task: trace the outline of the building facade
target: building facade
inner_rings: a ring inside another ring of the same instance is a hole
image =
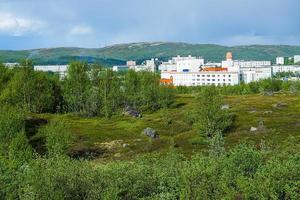
[[[295,55],[294,58],[294,63],[296,64],[300,64],[300,55]]]

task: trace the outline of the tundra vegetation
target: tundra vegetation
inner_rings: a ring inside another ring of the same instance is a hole
[[[61,79],[54,74],[34,71],[31,62],[25,60],[20,66],[12,69],[0,66],[0,199],[300,199],[300,130],[300,104],[298,91],[300,87],[299,82],[292,82],[270,79],[249,84],[221,87],[196,87],[192,88],[163,86],[159,84],[159,74],[133,71],[123,74],[119,74],[99,66],[78,62],[71,63],[65,78]],[[151,139],[141,135],[142,130],[150,126],[158,131],[159,139]],[[126,106],[144,114],[142,118],[121,115]],[[250,125],[257,124],[263,116],[265,128],[249,134]],[[85,157],[77,153],[88,147],[94,156]],[[127,144],[115,148],[120,140]],[[104,152],[107,157],[96,158]],[[99,140],[99,149],[95,149]],[[109,155],[108,150],[114,152]]]

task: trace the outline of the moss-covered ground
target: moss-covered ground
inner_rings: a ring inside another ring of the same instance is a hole
[[[112,160],[129,159],[141,154],[149,152],[164,152],[171,148],[174,148],[188,156],[200,151],[206,151],[207,145],[204,138],[199,135],[194,127],[188,122],[187,117],[188,113],[192,110],[197,109],[196,98],[192,95],[177,95],[175,104],[171,108],[162,110],[152,113],[143,113],[142,119],[121,115],[115,116],[110,119],[100,118],[84,118],[72,115],[45,114],[34,116],[50,120],[64,120],[74,136],[74,141],[71,151],[78,151],[101,150],[101,154],[96,156],[100,160]],[[293,140],[294,143],[300,143],[300,95],[296,95],[285,93],[279,93],[272,96],[264,96],[259,94],[249,95],[229,96],[225,97],[225,103],[230,105],[230,109],[235,116],[234,124],[232,128],[225,136],[225,145],[227,149],[235,145],[240,142],[247,141],[258,145],[265,144],[271,148],[279,149],[284,147],[287,140]],[[159,139],[152,140],[141,133],[146,127],[150,127],[156,130],[160,137]],[[253,132],[249,131],[251,127],[258,127],[263,122],[263,130]]]

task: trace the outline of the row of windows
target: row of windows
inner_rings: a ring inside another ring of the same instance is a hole
[[[220,74],[216,75],[208,75],[202,74],[204,75],[197,75],[197,77],[201,77],[199,76],[204,77],[220,77],[222,76]],[[231,77],[230,73],[228,76],[229,77]],[[224,77],[226,77],[226,75],[222,75]]]
[[[193,86],[200,85],[215,85],[220,86],[233,85],[230,83],[226,83],[228,84],[224,83],[216,83],[218,84],[212,83],[192,83]]]
[[[220,82],[221,81],[226,82],[226,79],[192,79],[192,81],[211,81],[215,82],[216,81]],[[227,79],[227,81],[231,82],[231,79]]]

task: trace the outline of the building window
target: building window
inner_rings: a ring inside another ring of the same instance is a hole
[[[228,75],[228,77],[231,77],[231,75]]]
[[[197,75],[197,77],[200,77],[200,75]]]
[[[229,82],[231,82],[231,79],[228,79]]]
[[[205,77],[205,75],[202,75],[202,77]]]
[[[212,81],[215,81],[215,79],[212,79]]]
[[[210,79],[207,79],[207,81],[210,81]]]
[[[212,77],[215,77],[215,75],[212,75]]]
[[[207,75],[207,77],[210,77],[210,75]]]
[[[223,79],[223,82],[225,82],[225,79]]]

